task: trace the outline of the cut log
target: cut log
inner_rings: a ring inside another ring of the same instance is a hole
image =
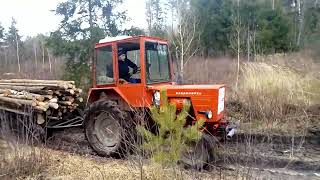
[[[58,101],[58,103],[64,105],[68,105],[68,106],[72,105],[72,102],[68,101]]]
[[[57,109],[59,108],[59,105],[56,103],[50,102],[48,103],[50,108]]]
[[[81,97],[79,97],[78,100],[80,103],[83,102],[83,98]]]
[[[67,92],[68,92],[72,95],[76,94],[75,93],[75,90],[71,89],[68,89]]]
[[[0,94],[8,94],[6,95],[10,94],[10,90],[8,89],[0,89]]]
[[[52,99],[48,101],[51,103],[57,103],[58,101],[58,99],[56,98],[52,98]]]
[[[6,102],[14,104],[18,106],[24,105],[28,105],[33,107],[37,105],[37,102],[35,100],[31,100],[15,99],[7,97],[0,97],[0,101]]]
[[[47,116],[50,116],[52,112],[51,110],[47,110],[46,113]]]
[[[30,95],[9,95],[6,97],[9,97],[13,99],[17,99],[32,100],[36,98],[34,98]]]
[[[46,112],[48,109],[49,108],[38,106],[34,106],[36,107],[32,107],[36,110],[42,112]]]
[[[45,102],[37,102],[37,106],[42,107],[48,109],[49,107],[49,103]]]
[[[73,84],[74,86],[75,82],[74,81],[70,81],[54,80],[39,80],[23,79],[12,79],[8,80],[0,80],[0,83],[42,83],[51,84],[66,83]]]
[[[37,87],[42,86],[48,89],[65,89],[65,90],[69,88],[70,87],[66,84],[42,84],[38,83],[40,84],[23,83],[0,83],[0,86],[20,86],[33,87]],[[8,88],[11,89],[13,88]]]
[[[81,96],[82,90],[77,88],[74,81],[47,80],[14,79],[10,80],[0,80],[0,104],[6,108],[10,108],[23,110],[28,106],[33,109],[36,114],[36,120],[39,125],[45,123],[44,115],[49,116],[56,117],[63,120],[63,114],[65,113],[74,111],[78,106],[77,102],[83,102],[83,98]]]
[[[20,93],[15,95],[11,94],[6,96],[12,98],[17,99],[21,99],[30,100],[34,100],[34,99],[40,102],[42,102],[46,99],[43,96],[34,94],[26,93]]]
[[[58,96],[61,96],[63,94],[61,92],[57,90],[58,91],[54,91],[54,94]]]
[[[81,94],[83,92],[82,89],[77,88],[75,91],[77,91],[75,92]]]
[[[29,92],[41,95],[52,95],[55,93],[51,90],[29,90]]]
[[[37,113],[37,124],[41,125],[45,123],[45,119],[43,114],[41,113]]]
[[[36,86],[30,87],[24,86],[20,86],[4,85],[0,85],[0,89],[8,89],[20,91],[26,91],[30,92],[35,91],[39,91],[44,90],[45,86]]]
[[[53,96],[51,95],[42,95],[44,98],[49,100],[53,99]]]

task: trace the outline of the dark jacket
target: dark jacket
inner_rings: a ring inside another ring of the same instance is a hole
[[[131,60],[127,59],[124,60],[126,61],[118,61],[119,72],[119,76],[120,78],[125,80],[129,82],[130,81],[130,77],[131,75],[129,73],[129,68],[130,66],[133,70],[134,75],[136,73],[138,69],[137,65],[132,62]]]

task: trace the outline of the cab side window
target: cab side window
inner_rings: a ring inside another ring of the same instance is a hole
[[[100,85],[114,83],[113,70],[113,62],[112,49],[111,44],[110,46],[106,46],[98,49],[95,51],[97,52],[96,57],[96,81],[97,85]]]

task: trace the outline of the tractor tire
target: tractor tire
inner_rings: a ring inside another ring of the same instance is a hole
[[[215,138],[209,135],[203,133],[203,137],[197,142],[191,142],[186,150],[187,151],[182,152],[179,162],[186,168],[192,169],[199,170],[203,169],[208,163],[212,161],[213,157],[213,151],[216,140]]]
[[[86,115],[84,120],[84,124],[86,137],[91,147],[96,151],[98,155],[103,156],[120,157],[124,155],[127,151],[128,143],[127,138],[129,135],[127,130],[129,125],[130,121],[126,122],[126,113],[121,111],[116,103],[112,101],[106,100],[99,100],[90,105],[89,109],[87,110]]]

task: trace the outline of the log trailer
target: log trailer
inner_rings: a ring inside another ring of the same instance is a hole
[[[50,114],[47,118],[50,121],[44,123],[46,128],[63,128],[83,125],[87,139],[92,148],[101,156],[111,156],[116,155],[122,152],[127,137],[133,136],[130,131],[123,129],[134,129],[135,114],[140,110],[148,111],[148,108],[154,105],[160,106],[161,95],[160,91],[165,89],[169,103],[175,104],[178,110],[182,108],[184,103],[189,102],[191,106],[187,122],[192,123],[201,119],[205,120],[205,124],[203,128],[204,135],[200,145],[195,146],[191,151],[190,156],[184,156],[184,163],[196,167],[202,166],[210,159],[209,154],[203,152],[203,148],[206,148],[205,144],[215,141],[216,137],[231,137],[234,133],[235,129],[230,126],[224,119],[225,111],[225,98],[226,88],[224,84],[208,85],[179,85],[174,82],[173,65],[170,54],[167,41],[159,38],[143,36],[121,36],[117,37],[109,37],[101,40],[95,46],[95,56],[93,66],[93,84],[87,95],[86,112],[77,111],[76,115],[65,116],[60,120],[59,116]],[[129,78],[137,79],[136,83],[131,83],[119,77],[118,54],[120,51],[125,53],[126,57],[138,66],[139,70]]]

